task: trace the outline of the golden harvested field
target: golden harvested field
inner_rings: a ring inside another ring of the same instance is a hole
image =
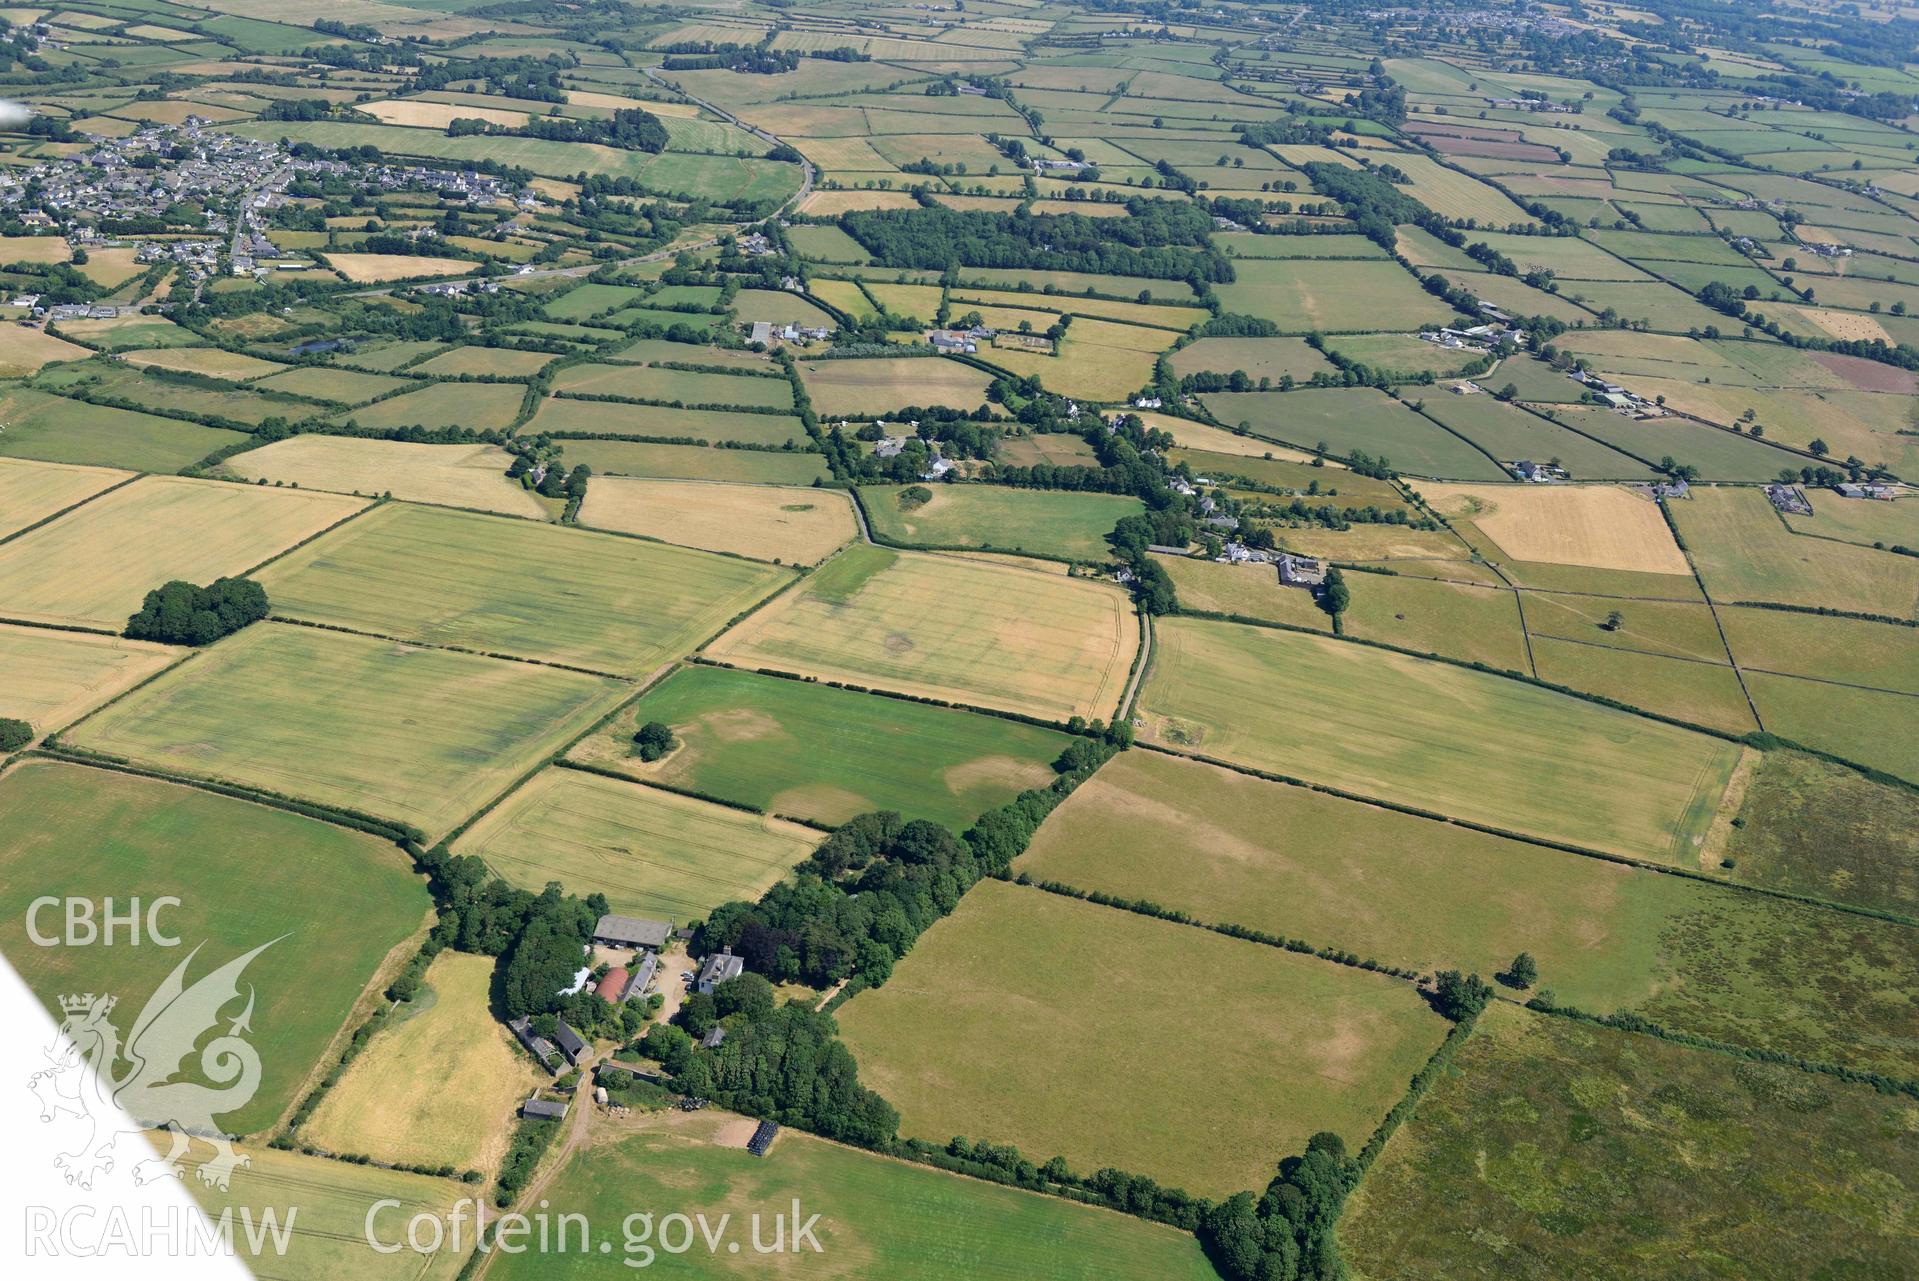
[[[1006,563],[861,545],[850,549],[708,647],[711,657],[747,666],[780,668],[928,697],[1058,719],[1112,716],[1139,644],[1138,620],[1126,598],[1109,584],[1018,568]]]
[[[614,94],[579,90],[568,90],[565,94],[568,105],[590,107],[612,110],[641,108],[657,116],[697,118],[701,109],[689,103],[636,99]]]
[[[904,191],[854,190],[819,191],[815,190],[801,204],[796,211],[810,216],[829,217],[856,210],[905,209],[916,207],[917,202],[912,195]]]
[[[496,962],[492,957],[445,951],[435,958],[414,1001],[399,1006],[394,1018],[357,1057],[305,1126],[302,1137],[333,1153],[366,1155],[385,1161],[495,1172],[504,1153],[516,1105],[547,1078],[515,1046],[511,1032],[489,1012],[489,989]]]
[[[992,377],[982,370],[937,357],[842,359],[801,363],[798,370],[820,416],[884,413],[911,405],[942,405],[971,410],[984,403]]]
[[[1891,345],[1895,342],[1880,321],[1870,314],[1804,306],[1799,306],[1794,309],[1828,335],[1843,341],[1881,342]]]
[[[377,283],[421,277],[441,277],[463,275],[473,271],[478,264],[465,260],[419,255],[401,255],[331,252],[321,256],[342,276],[352,283]]]
[[[308,489],[375,495],[391,492],[397,499],[542,519],[547,514],[530,492],[504,476],[512,457],[496,446],[460,444],[436,445],[304,434],[237,455],[226,463],[227,469],[250,480],[284,481]]]
[[[460,837],[455,851],[481,857],[495,873],[534,892],[555,879],[573,894],[605,893],[615,912],[687,921],[728,900],[753,900],[805,859],[822,838],[814,829],[632,782],[555,767],[535,777]]]
[[[279,372],[289,367],[242,353],[213,348],[174,347],[130,350],[119,354],[120,358],[129,364],[172,371],[194,373],[235,381],[249,380]]]
[[[1040,376],[1048,389],[1060,394],[1098,401],[1120,401],[1150,381],[1156,358],[1178,338],[1172,331],[1116,322],[1081,318],[1074,321],[1056,354],[1041,354],[1000,346],[981,349],[979,358],[1021,377]]]
[[[0,458],[0,539],[11,535],[132,477],[134,473],[110,469]]]
[[[121,629],[149,591],[174,578],[205,584],[220,576],[241,574],[289,547],[351,515],[366,504],[336,495],[168,477],[147,477],[102,496],[74,512],[0,546],[0,597],[7,615],[24,621]]]
[[[511,129],[523,126],[531,117],[525,112],[460,104],[460,105],[409,99],[388,100],[356,105],[354,109],[373,116],[386,124],[437,129],[445,129],[454,119],[479,119]]]
[[[93,634],[0,625],[0,717],[22,719],[44,734],[60,728],[181,656],[179,649]]]
[[[46,333],[42,329],[16,324],[0,324],[0,377],[23,377],[36,372],[48,364],[61,361],[85,359],[91,354],[89,350]]]
[[[69,261],[71,253],[68,243],[61,235],[0,238],[0,265],[17,263],[36,264],[64,263]]]
[[[1528,485],[1483,486],[1420,482],[1414,485],[1445,517],[1471,521],[1513,559],[1529,562],[1585,566],[1593,568],[1682,575],[1691,571],[1655,503],[1626,489],[1612,486]]]
[[[581,525],[638,535],[687,546],[789,564],[817,564],[857,534],[851,502],[842,491],[603,476],[592,479],[578,519]]]

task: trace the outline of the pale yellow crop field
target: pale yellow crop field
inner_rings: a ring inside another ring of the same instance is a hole
[[[1514,560],[1639,572],[1684,575],[1691,571],[1654,501],[1621,487],[1578,485],[1482,485],[1448,484],[1420,481],[1414,487],[1446,517],[1470,520]]]
[[[71,253],[68,242],[61,236],[0,237],[0,264],[24,263],[29,264],[65,263],[70,260]]]
[[[495,1172],[505,1151],[517,1104],[546,1079],[526,1056],[517,1052],[510,1032],[488,1012],[489,988],[496,964],[492,957],[446,951],[437,956],[425,974],[423,991],[372,1039],[314,1114],[302,1134],[314,1144],[334,1153],[367,1155],[385,1161]]]
[[[91,353],[88,349],[48,334],[38,328],[16,324],[0,324],[0,377],[22,377],[36,372],[48,364],[61,361],[86,359]]]
[[[776,668],[926,697],[1059,719],[1112,716],[1139,643],[1138,619],[1126,597],[1110,584],[1019,568],[1007,563],[862,545],[850,549],[708,647],[709,656],[747,666]]]
[[[227,469],[250,480],[282,481],[308,489],[375,495],[391,492],[396,498],[413,502],[467,508],[538,519],[547,515],[532,494],[504,475],[512,457],[496,446],[468,444],[435,445],[306,434],[289,438],[236,456],[226,463]]]
[[[29,622],[121,628],[148,592],[175,578],[203,584],[222,576],[240,574],[365,507],[365,502],[337,495],[168,477],[147,477],[97,498],[78,510],[0,545],[0,596],[8,616]]]
[[[850,501],[842,491],[605,476],[591,479],[578,522],[585,526],[640,535],[686,546],[790,564],[814,565],[855,536],[857,529]]]
[[[454,119],[477,119],[508,128],[517,128],[524,125],[530,118],[526,112],[484,107],[406,99],[391,99],[356,105],[354,109],[374,117],[386,124],[437,129],[445,129]]]
[[[604,893],[616,912],[684,921],[701,916],[727,900],[753,900],[806,859],[822,837],[803,825],[714,804],[634,782],[556,767],[536,776],[461,836],[455,852],[481,857],[493,872],[535,893],[553,880],[575,895]]]
[[[479,264],[465,260],[419,255],[400,255],[330,252],[322,256],[342,276],[353,283],[375,283],[422,277],[441,277],[462,275],[473,271]]]
[[[0,539],[11,535],[132,477],[133,473],[111,469],[0,458]]]
[[[0,718],[24,719],[40,734],[55,731],[182,656],[178,649],[89,633],[0,625]]]
[[[266,376],[285,370],[287,366],[245,354],[217,348],[176,347],[131,350],[120,354],[120,358],[129,364],[172,371],[202,374],[218,378],[240,381]]]

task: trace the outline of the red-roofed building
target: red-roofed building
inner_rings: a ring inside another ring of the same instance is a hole
[[[595,989],[597,995],[610,1003],[618,1003],[622,998],[629,976],[626,968],[614,967],[602,978]]]

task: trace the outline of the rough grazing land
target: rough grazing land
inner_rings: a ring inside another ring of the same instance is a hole
[[[279,938],[246,971],[257,996],[250,1041],[262,1056],[261,1086],[252,1101],[220,1121],[232,1133],[266,1130],[290,1103],[384,957],[426,921],[430,901],[423,882],[411,873],[406,857],[390,843],[282,811],[167,783],[62,763],[28,760],[0,777],[0,949],[57,1018],[59,995],[91,991],[120,997],[116,1026],[128,1030],[145,1001],[194,946],[205,944],[189,973],[191,980],[255,947]],[[38,947],[27,937],[27,904],[39,896],[127,899],[176,895],[181,903],[162,918],[185,947]]]
[[[503,1152],[516,1105],[546,1078],[515,1045],[510,1032],[489,1014],[489,988],[496,966],[495,958],[446,950],[432,962],[421,990],[357,1057],[302,1131],[303,1137],[334,1153],[364,1154],[384,1161],[494,1171]]]
[[[1266,1185],[1278,1156],[1298,1151],[1312,1132],[1332,1128],[1356,1146],[1387,1111],[1446,1031],[1408,983],[1003,882],[983,881],[970,890],[956,913],[931,927],[886,985],[857,997],[840,1010],[842,1030],[862,1065],[864,1079],[902,1110],[904,1133],[937,1140],[957,1134],[1015,1144],[1034,1161],[1060,1153],[1076,1171],[1113,1165],[1213,1198]]]
[[[730,1212],[735,1232],[756,1212],[766,1215],[798,1198],[822,1219],[815,1229],[823,1252],[786,1257],[793,1275],[822,1280],[884,1277],[894,1281],[945,1281],[960,1276],[1027,1281],[1211,1281],[1215,1274],[1191,1236],[1166,1227],[838,1146],[787,1128],[765,1159],[718,1140],[735,1118],[722,1112],[658,1113],[608,1134],[569,1163],[551,1189],[554,1206],[584,1212],[595,1227],[587,1250],[561,1256],[501,1255],[494,1274],[504,1281],[609,1281],[634,1274],[622,1264],[620,1224],[633,1205],[673,1205],[714,1223]],[[768,1258],[748,1252],[709,1254],[703,1248],[672,1258],[672,1275],[693,1278],[752,1278],[766,1275]]]
[[[1071,741],[1054,732],[1006,720],[727,669],[698,666],[677,671],[572,754],[576,759],[775,812],[836,824],[862,813],[886,808],[962,830],[981,814],[1029,787],[1044,786],[1054,775],[1049,765]],[[653,719],[668,723],[683,745],[660,761],[647,765],[631,752],[636,727]]]
[[[752,900],[808,855],[820,837],[811,829],[633,783],[568,769],[552,769],[536,777],[462,836],[456,851],[482,857],[494,871],[535,892],[554,879],[576,894],[604,893],[617,912],[687,921],[730,899]]]
[[[1141,695],[1149,738],[1159,743],[1511,830],[1660,860],[1684,861],[1704,834],[1739,752],[1730,744],[1514,681],[1335,640],[1208,621],[1172,619],[1156,625],[1153,664]]]
[[[1913,1240],[1904,1209],[1919,1181],[1919,1147],[1912,1144],[1912,1101],[1837,1081],[1503,1007],[1491,1009],[1347,1206],[1339,1237],[1352,1270],[1365,1281],[1431,1276],[1492,1281],[1554,1281],[1567,1277],[1630,1279],[1654,1275],[1798,1281],[1808,1276],[1896,1277],[1908,1274]]]
[[[382,508],[272,566],[263,579],[280,615],[411,640],[562,663],[625,675],[645,672],[684,652],[783,581],[783,570],[656,543],[480,515],[396,504]]]
[[[744,666],[773,667],[912,694],[1054,718],[1111,716],[1138,644],[1138,623],[1126,599],[1108,586],[981,560],[909,553],[862,545],[852,549],[708,647],[711,656]]]
[[[0,546],[0,598],[6,615],[26,621],[119,629],[139,607],[147,592],[174,578],[203,584],[225,575],[237,575],[359,510],[365,503],[348,497],[163,477],[149,477],[105,495],[55,521]]]
[[[1514,560],[1650,573],[1685,575],[1690,570],[1655,503],[1620,487],[1553,485],[1492,487],[1420,483],[1419,490],[1443,515],[1470,520]]]
[[[619,682],[548,668],[287,625],[256,623],[70,731],[77,744],[188,774],[207,775],[417,824],[431,835],[448,830],[602,713],[627,687]]]

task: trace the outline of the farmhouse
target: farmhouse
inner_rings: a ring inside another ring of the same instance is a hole
[[[648,952],[634,967],[630,977],[618,1000],[623,1001],[631,1000],[643,995],[653,981],[658,969],[658,957]]]
[[[567,1103],[540,1099],[536,1097],[527,1100],[522,1107],[522,1116],[530,1119],[557,1120],[565,1119],[568,1109]]]
[[[1765,487],[1766,496],[1775,509],[1785,514],[1813,515],[1813,509],[1809,501],[1798,487],[1780,484],[1773,484]]]
[[[1569,479],[1569,474],[1562,468],[1521,459],[1508,465],[1517,479],[1530,483],[1552,483]]]
[[[928,335],[928,342],[936,349],[942,352],[972,354],[978,352],[977,343],[965,331],[943,330],[936,330]]]
[[[594,930],[593,943],[609,947],[658,950],[665,946],[672,931],[671,922],[642,918],[635,918],[607,913],[601,917]]]
[[[1279,579],[1283,585],[1313,588],[1323,586],[1326,579],[1326,565],[1324,561],[1314,558],[1285,553],[1281,553],[1277,559]]]
[[[707,957],[697,977],[696,988],[699,993],[710,994],[717,986],[738,977],[743,972],[743,961],[731,953],[729,949]]]

